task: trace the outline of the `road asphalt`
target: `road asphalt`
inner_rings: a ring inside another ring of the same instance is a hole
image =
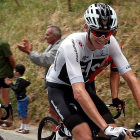
[[[0,134],[4,139],[5,140],[37,140],[37,135],[38,127],[31,125],[29,125],[30,132],[27,134],[23,134],[15,132],[15,130],[5,130],[0,128]]]

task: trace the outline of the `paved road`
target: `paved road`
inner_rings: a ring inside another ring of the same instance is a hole
[[[30,133],[28,134],[21,134],[14,131],[16,130],[8,130],[0,129],[0,134],[4,139],[5,140],[37,140],[37,132],[38,128],[34,126],[30,126],[29,129],[30,127]]]

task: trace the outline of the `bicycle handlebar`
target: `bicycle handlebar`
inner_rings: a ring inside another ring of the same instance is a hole
[[[116,119],[121,115],[121,111],[117,110],[117,113],[114,117],[114,119]],[[124,116],[125,118],[125,101],[122,102],[124,102],[122,107]],[[115,107],[114,104],[108,104],[105,106],[110,107]]]
[[[138,122],[137,124],[136,122],[135,129],[130,129],[132,136],[136,138],[139,137],[140,137],[140,122]],[[123,134],[122,134],[118,137],[120,138],[113,137],[109,139],[111,140],[124,140],[125,135]],[[116,116],[114,116],[114,119],[116,119],[121,115],[121,111],[120,113],[118,109]],[[123,106],[122,107],[124,116],[125,118],[125,101],[123,101]],[[110,107],[112,106],[113,107],[116,107],[112,104],[108,104],[105,106]]]
[[[137,138],[140,137],[140,122],[138,122],[137,124],[136,122],[135,129],[129,129],[133,137]],[[122,133],[118,136],[120,137],[110,137],[110,140],[124,140],[125,135],[126,134]]]
[[[140,137],[140,122],[138,122],[137,124],[136,122],[135,129],[130,129],[130,130],[132,134],[132,136],[138,138],[136,137]]]
[[[8,106],[2,105],[0,103],[0,108],[4,109],[6,112],[6,116],[2,117],[1,116],[1,120],[5,120],[9,118],[9,115],[11,112],[12,119],[13,121],[13,110],[11,102]],[[10,110],[10,113],[9,112]]]
[[[125,136],[125,135],[126,134],[122,133],[118,136],[120,137],[111,137],[108,139],[113,140],[124,140]]]

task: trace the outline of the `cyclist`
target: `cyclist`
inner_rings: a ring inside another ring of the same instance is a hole
[[[116,125],[111,114],[106,106],[100,99],[93,91],[89,85],[89,78],[94,71],[99,68],[102,62],[109,56],[111,56],[119,71],[122,76],[127,83],[131,90],[137,103],[140,109],[140,84],[133,72],[128,62],[123,54],[117,41],[113,35],[112,37],[113,32],[117,29],[118,26],[116,13],[112,7],[103,3],[96,3],[89,6],[84,15],[86,23],[85,26],[86,32],[80,33],[74,33],[70,35],[63,41],[58,50],[54,61],[54,65],[50,69],[46,77],[47,82],[48,86],[48,95],[50,103],[66,126],[72,133],[74,140],[78,140],[85,139],[92,140],[91,128],[96,129],[100,136],[106,137],[106,136],[114,136],[118,137],[123,131],[125,133],[123,127],[116,127]],[[131,137],[130,131],[128,131],[130,139]]]

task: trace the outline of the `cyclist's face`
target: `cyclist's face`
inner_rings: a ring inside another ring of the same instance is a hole
[[[104,34],[109,34],[110,32],[110,30],[107,31],[101,30],[95,30],[95,33],[97,31],[97,33],[100,33],[96,36],[92,34],[94,33],[90,33],[90,39],[92,43],[96,50],[97,49],[102,49],[107,42],[109,40],[111,35],[106,37]],[[102,35],[98,37],[98,36],[101,32]]]
[[[102,49],[107,42],[110,38],[110,37],[112,34],[113,33],[109,30],[103,30],[93,29],[89,30],[88,26],[86,24],[86,31],[89,32],[90,32],[90,38],[92,45],[93,43],[93,49],[91,45],[90,44],[90,49],[93,50],[98,49]]]

